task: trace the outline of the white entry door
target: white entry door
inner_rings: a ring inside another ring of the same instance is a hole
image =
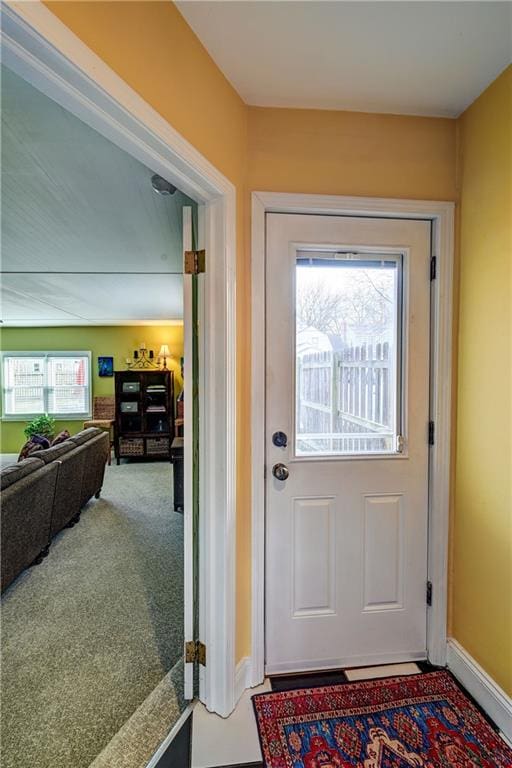
[[[421,221],[291,214],[267,214],[266,317],[266,672],[273,673],[426,658],[426,592],[427,570],[430,275],[430,222]]]

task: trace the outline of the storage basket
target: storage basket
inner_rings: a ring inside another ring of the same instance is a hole
[[[147,455],[165,455],[169,453],[169,438],[146,438],[146,451]]]
[[[119,438],[119,451],[121,456],[144,456],[144,442],[142,438]]]

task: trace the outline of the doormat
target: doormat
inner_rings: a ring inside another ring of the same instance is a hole
[[[349,682],[354,682],[373,679],[394,677],[398,676],[416,674],[421,674],[421,670],[417,664],[412,661],[407,663],[399,663],[367,667],[348,668],[344,670],[345,676]]]
[[[253,697],[254,706],[264,762],[267,768],[512,768],[512,751],[498,735],[461,690],[448,672],[444,670],[415,676],[405,676],[316,688],[258,694]]]

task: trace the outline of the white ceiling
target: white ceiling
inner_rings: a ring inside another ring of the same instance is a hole
[[[151,171],[6,68],[2,67],[1,93],[2,97],[2,318],[4,325],[47,325],[126,324],[172,322],[182,318],[182,206],[193,202],[179,192],[171,196],[159,196],[151,188]]]
[[[105,325],[137,325],[174,324],[183,317],[182,295],[183,291],[183,275],[147,274],[143,275],[81,274],[17,274],[2,275],[2,314],[4,326]]]
[[[180,11],[220,68],[247,104],[263,106],[333,109],[450,117],[458,116],[512,60],[512,2],[354,2],[314,0],[308,2],[282,1],[184,1],[176,2]]]

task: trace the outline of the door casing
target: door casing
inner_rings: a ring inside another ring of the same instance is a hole
[[[417,219],[431,221],[433,254],[436,258],[436,278],[432,281],[431,302],[431,372],[430,413],[435,425],[435,443],[430,447],[429,472],[428,578],[432,583],[432,603],[427,612],[427,649],[429,661],[438,665],[446,664],[447,630],[448,532],[449,514],[452,350],[452,315],[454,224],[454,203],[395,199],[254,192],[252,196],[252,260],[251,267],[252,289],[251,383],[252,423],[252,620],[251,685],[258,685],[264,679],[265,619],[265,416],[265,354],[265,219],[267,213],[292,213]]]
[[[201,283],[198,300],[199,324],[202,329],[199,342],[199,397],[201,417],[199,502],[201,511],[199,538],[200,561],[199,586],[199,639],[207,645],[207,667],[200,667],[200,698],[211,711],[226,717],[235,707],[235,660],[236,466],[236,192],[234,185],[94,53],[41,2],[5,4],[1,7],[2,27],[0,34],[3,62],[20,76],[145,165],[168,180],[199,204],[199,248],[206,248],[208,256],[207,270]]]

